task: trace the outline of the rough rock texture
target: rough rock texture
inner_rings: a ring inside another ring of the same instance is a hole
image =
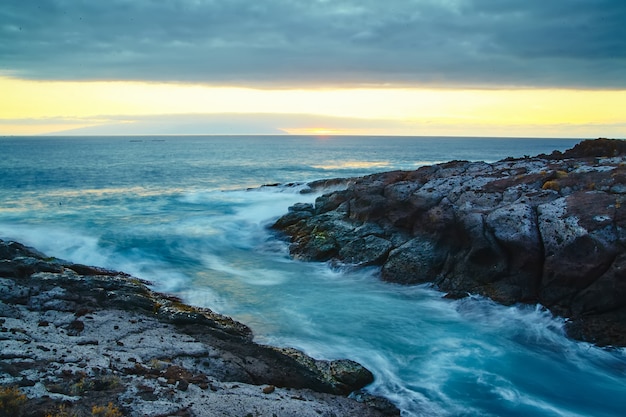
[[[387,401],[361,392],[356,396],[361,402],[344,396],[372,382],[373,374],[357,363],[349,360],[327,361],[315,360],[294,349],[280,349],[253,343],[250,329],[242,324],[206,309],[191,307],[173,297],[151,291],[145,282],[122,273],[51,259],[18,243],[0,241],[0,415],[25,416],[64,415],[91,416],[96,405],[113,417],[117,411],[126,416],[329,416],[344,415],[367,416],[398,415],[397,409]],[[9,410],[5,399],[10,394],[20,406]],[[16,394],[6,387],[19,388]]]
[[[382,279],[409,284],[431,282],[451,296],[473,293],[485,295],[505,304],[522,303],[541,303],[557,314],[569,318],[568,331],[571,336],[601,345],[626,345],[626,210],[626,141],[600,139],[580,143],[568,151],[517,159],[510,158],[494,163],[454,161],[408,172],[400,171],[382,173],[344,181],[345,187],[318,197],[314,206],[301,204],[293,207],[272,226],[291,237],[290,252],[299,259],[338,262],[355,265],[380,265]]]

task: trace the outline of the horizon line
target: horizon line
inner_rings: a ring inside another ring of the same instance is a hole
[[[408,138],[451,138],[484,139],[553,139],[576,140],[599,139],[607,139],[626,140],[626,137],[622,138],[610,138],[601,136],[595,137],[579,137],[547,136],[493,136],[471,135],[464,136],[458,135],[425,135],[371,134],[331,134],[327,135],[305,134],[273,133],[258,133],[253,134],[245,133],[198,133],[188,134],[182,133],[178,134],[168,133],[164,134],[142,133],[116,134],[69,134],[46,133],[42,134],[28,135],[29,134],[0,135],[0,138],[21,137],[40,138],[71,137],[100,137],[104,138],[109,137],[178,137],[182,136],[187,137],[260,137],[304,137],[327,138],[352,137],[385,137]]]

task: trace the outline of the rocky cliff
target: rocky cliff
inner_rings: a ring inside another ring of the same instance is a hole
[[[177,298],[151,291],[145,282],[122,273],[53,259],[18,243],[0,241],[0,416],[202,416],[321,416],[348,415],[368,416],[399,415],[398,410],[386,400],[360,392],[353,396],[362,402],[345,396],[371,383],[373,376],[367,369],[350,360],[319,361],[293,349],[281,349],[253,343],[251,330],[244,325],[210,310],[186,305]]]
[[[451,297],[459,297],[469,293],[482,294],[504,304],[525,303],[540,303],[558,315],[568,317],[567,330],[572,337],[603,345],[626,345],[626,141],[599,139],[580,143],[568,151],[517,159],[510,158],[494,163],[455,161],[421,168],[414,171],[396,171],[345,180],[343,189],[327,193],[316,200],[315,205],[296,204],[272,226],[290,237],[290,252],[298,259],[324,261],[357,266],[379,265],[382,279],[405,284],[432,283]]]

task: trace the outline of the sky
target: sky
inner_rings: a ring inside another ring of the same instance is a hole
[[[0,7],[0,135],[79,134],[315,134],[564,137],[584,138],[603,137],[626,138],[626,0],[141,0],[2,0]]]

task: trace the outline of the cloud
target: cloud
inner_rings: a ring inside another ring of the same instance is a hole
[[[179,0],[118,0],[98,1],[76,0],[3,0],[0,17],[0,70],[16,77],[55,80],[136,80],[184,82],[261,87],[296,87],[370,85],[414,85],[481,87],[517,86],[526,87],[626,88],[626,2],[618,0],[397,0],[384,2],[377,0]]]
[[[218,114],[168,114],[137,116],[103,116],[97,119],[89,118],[70,120],[78,125],[93,124],[89,126],[61,131],[55,130],[55,134],[100,135],[140,135],[187,134],[194,135],[213,134],[232,135],[263,134],[274,135],[287,134],[290,130],[309,129],[319,127],[342,130],[380,130],[391,129],[406,125],[406,123],[379,119],[366,119],[313,115],[305,114],[222,113]],[[53,119],[49,118],[42,123],[52,123],[67,124],[68,120],[64,118]],[[13,120],[12,123],[23,122],[19,120]]]
[[[67,136],[104,135],[265,135],[301,134],[306,135],[327,134],[370,135],[391,136],[396,135],[451,136],[549,137],[592,138],[601,136],[606,137],[623,138],[626,127],[626,122],[528,123],[509,122],[495,125],[489,121],[471,120],[456,120],[455,124],[448,121],[425,118],[410,121],[367,118],[336,117],[304,114],[221,113],[223,114],[169,114],[134,116],[106,115],[95,117],[74,118],[54,117],[34,119],[0,119],[0,135],[9,134],[5,129],[14,126],[28,126],[32,130],[21,133],[27,135],[42,134]]]

